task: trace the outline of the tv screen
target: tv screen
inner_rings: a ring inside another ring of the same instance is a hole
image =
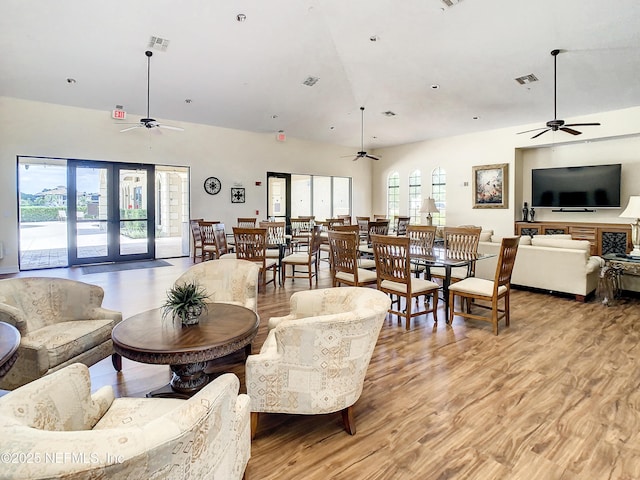
[[[582,208],[616,208],[620,208],[620,198],[621,164],[536,169],[532,169],[532,199],[531,203],[533,207]]]

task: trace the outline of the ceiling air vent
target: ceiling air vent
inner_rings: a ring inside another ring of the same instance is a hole
[[[396,113],[392,111],[389,110],[389,111],[382,112],[383,115],[389,117],[397,116],[396,115]]]
[[[534,74],[530,74],[528,75],[522,76],[515,79],[518,83],[522,85],[527,84],[538,81],[538,79]]]
[[[151,36],[149,41],[148,48],[154,49],[160,51],[166,51],[168,47],[169,43],[169,40],[154,36]]]
[[[319,79],[318,77],[308,76],[303,82],[304,85],[308,86],[312,86],[316,84]]]
[[[458,4],[463,0],[441,0],[444,5],[449,8],[454,6],[454,5]]]

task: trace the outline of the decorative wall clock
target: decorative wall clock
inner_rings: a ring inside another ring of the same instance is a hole
[[[245,203],[245,188],[231,188],[231,202],[234,203]]]
[[[216,177],[211,176],[213,177],[208,177],[204,182],[204,187],[205,191],[209,194],[214,195],[220,192],[221,188],[221,181]]]

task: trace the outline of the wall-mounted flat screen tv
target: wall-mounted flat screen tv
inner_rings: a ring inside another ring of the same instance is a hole
[[[533,207],[572,208],[620,208],[621,164],[534,169],[532,171],[532,199],[531,203]]]

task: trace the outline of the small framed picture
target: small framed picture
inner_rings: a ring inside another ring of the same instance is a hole
[[[493,165],[473,166],[473,208],[508,208],[508,164],[491,164]]]
[[[245,188],[241,188],[233,187],[231,189],[231,202],[234,203],[245,203]]]

